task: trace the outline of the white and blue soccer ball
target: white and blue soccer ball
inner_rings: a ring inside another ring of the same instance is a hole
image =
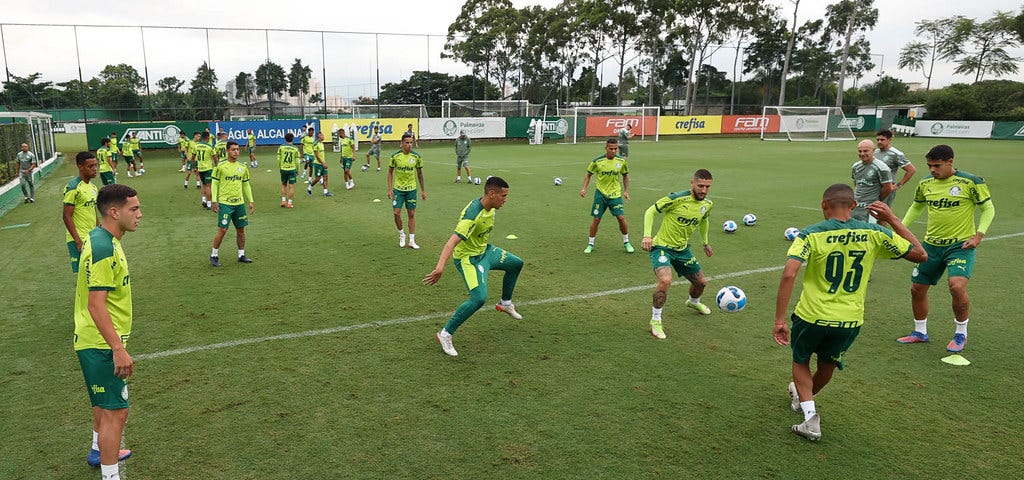
[[[794,227],[790,227],[785,230],[784,234],[784,238],[789,241],[793,241],[797,238],[800,233],[799,229]]]
[[[716,301],[718,306],[723,312],[730,313],[735,313],[745,308],[747,301],[745,293],[740,288],[733,286],[725,286],[716,294]]]
[[[555,186],[559,186],[562,185],[563,181],[560,177],[556,177],[554,180],[554,184]]]
[[[361,167],[361,171],[365,172],[369,169],[369,165],[367,164],[363,164]]]
[[[757,220],[757,216],[751,213],[747,213],[742,219],[742,221],[745,226],[752,226],[756,224]]]
[[[738,227],[735,221],[731,220],[728,220],[723,223],[723,231],[726,233],[735,233]]]
[[[479,185],[481,183],[481,179],[478,177],[477,177],[473,179],[473,183],[477,185]]]

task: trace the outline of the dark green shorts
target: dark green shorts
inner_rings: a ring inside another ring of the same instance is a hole
[[[80,255],[80,252],[77,247],[77,245],[73,240],[68,242],[67,242],[71,263],[72,272],[77,273],[78,271]]]
[[[688,275],[695,275],[701,271],[701,267],[688,246],[682,251],[655,245],[651,250],[650,257],[654,270],[663,267],[667,267],[671,266],[680,278]]]
[[[108,185],[116,183],[115,176],[113,172],[101,172],[100,177],[103,185]]]
[[[342,157],[341,160],[341,164],[344,170],[350,170],[355,159],[351,158]]]
[[[313,165],[313,176],[315,177],[328,176],[328,168],[326,165],[322,165],[318,163],[314,162]]]
[[[210,185],[212,182],[212,169],[205,171],[199,171],[197,172],[203,185]]]
[[[124,159],[127,164],[131,165],[135,165],[135,157],[133,156],[126,156]]]
[[[602,218],[605,211],[610,209],[613,215],[617,217],[624,215],[624,205],[622,197],[610,198],[605,197],[598,189],[595,192],[593,207],[591,213],[594,218]]]
[[[465,167],[469,167],[469,161],[468,156],[457,156],[457,169],[460,169]]]
[[[194,171],[196,168],[196,162],[189,160],[186,159],[185,166],[186,164],[186,171]]]
[[[295,184],[297,181],[297,170],[280,170],[281,185],[290,184]]]
[[[236,205],[226,205],[220,202],[218,205],[218,227],[227,229],[229,224],[233,223],[236,229],[247,227],[247,218],[246,207],[244,204]]]
[[[624,157],[628,157],[629,155],[629,145],[619,143],[618,148],[618,155]]]
[[[812,354],[817,354],[819,361],[834,363],[841,371],[843,367],[843,359],[844,355],[859,334],[860,326],[849,328],[829,326],[808,322],[794,314],[790,317],[792,321],[791,334],[791,346],[793,354],[793,362],[800,364],[809,362]]]
[[[404,207],[408,210],[415,210],[416,208],[417,190],[405,191],[393,190],[393,208],[400,209]]]
[[[114,375],[114,366],[112,350],[106,349],[85,349],[76,351],[81,367],[92,406],[107,410],[129,408],[128,397],[128,388],[125,380]]]
[[[919,284],[936,285],[944,273],[948,270],[948,277],[963,277],[970,278],[975,261],[976,249],[962,249],[963,242],[948,246],[936,246],[926,243],[922,244],[928,255],[928,259],[913,270],[911,279],[912,283]]]

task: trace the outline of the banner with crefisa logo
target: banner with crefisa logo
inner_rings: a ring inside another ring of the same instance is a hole
[[[922,137],[972,138],[991,138],[994,121],[967,121],[945,120],[918,120],[915,125],[915,135]]]

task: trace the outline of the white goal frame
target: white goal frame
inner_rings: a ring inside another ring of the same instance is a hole
[[[441,118],[466,117],[530,117],[539,115],[540,105],[530,104],[528,100],[514,100],[507,99],[503,100],[441,100]],[[465,110],[465,114],[461,111],[455,111],[456,108]]]
[[[779,132],[769,132],[765,131],[768,122],[762,122],[760,136],[761,140],[778,141],[844,141],[856,139],[850,126],[850,120],[842,111],[841,107],[778,106],[764,106],[762,114],[766,118],[770,116],[779,116]]]
[[[231,121],[259,121],[268,120],[268,115],[264,114],[254,114],[250,115],[231,115],[229,119]]]
[[[572,107],[572,128],[573,134],[571,143],[576,144],[581,140],[577,138],[580,118],[590,116],[637,116],[641,117],[640,123],[632,127],[640,127],[637,137],[641,140],[652,140],[651,136],[644,133],[646,129],[647,117],[655,116],[653,141],[657,142],[660,138],[659,131],[661,107],[655,106],[632,106],[624,107],[606,106],[602,107],[582,106]],[[559,108],[560,115],[563,110]]]

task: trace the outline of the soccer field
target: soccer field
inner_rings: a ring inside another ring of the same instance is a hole
[[[601,143],[539,146],[476,141],[470,158],[474,176],[500,175],[511,184],[508,203],[498,213],[490,241],[525,260],[514,299],[523,321],[496,312],[501,272],[491,272],[489,301],[453,337],[460,357],[444,356],[433,335],[466,296],[465,286],[451,264],[437,286],[422,286],[465,205],[483,188],[454,183],[454,152],[451,144],[423,144],[426,198],[416,210],[418,251],[399,247],[382,173],[354,171],[356,188],[345,191],[337,155],[329,152],[334,197],[308,196],[298,184],[295,209],[279,209],[279,177],[271,148],[257,150],[262,165],[252,173],[257,208],[246,231],[249,265],[235,263],[233,230],[223,240],[220,269],[208,263],[216,216],[201,208],[194,184],[185,189],[172,151],[146,151],[146,176],[119,180],[138,189],[144,217],[138,230],[122,239],[132,272],[135,323],[128,349],[136,360],[125,445],[136,453],[124,466],[130,479],[405,478],[1007,478],[1024,469],[1020,332],[1019,274],[1024,268],[1024,192],[1013,186],[1024,177],[1020,143],[1009,141],[896,138],[894,142],[919,168],[913,184],[928,174],[922,155],[937,142],[954,146],[957,167],[986,178],[997,210],[969,286],[972,308],[966,368],[941,363],[954,324],[945,280],[931,290],[930,345],[899,345],[893,340],[911,330],[909,263],[879,261],[870,280],[864,328],[832,382],[816,399],[824,437],[814,444],[789,432],[802,417],[789,409],[790,351],[770,338],[776,290],[788,246],[782,231],[821,221],[820,194],[830,183],[849,182],[856,142],[796,143],[722,138],[632,142],[626,215],[636,253],[624,253],[614,216],[605,215],[593,254],[584,255],[594,185],[582,199],[579,192],[588,162],[604,152]],[[6,246],[0,362],[6,437],[0,444],[0,478],[97,478],[83,460],[90,442],[91,414],[79,366],[71,347],[73,285],[60,217],[60,189],[76,172],[73,155],[38,186],[37,203],[19,206],[0,219],[0,243]],[[669,192],[686,189],[697,167],[713,172],[712,257],[697,256],[709,280],[705,303],[724,285],[745,289],[749,303],[740,313],[702,316],[685,307],[686,282],[673,286],[664,311],[667,340],[654,340],[647,330],[654,279],[648,255],[639,249],[645,208]],[[755,213],[758,225],[724,235],[721,224]],[[911,201],[912,185],[899,191],[894,210],[902,216]],[[910,229],[922,236],[924,217]]]

